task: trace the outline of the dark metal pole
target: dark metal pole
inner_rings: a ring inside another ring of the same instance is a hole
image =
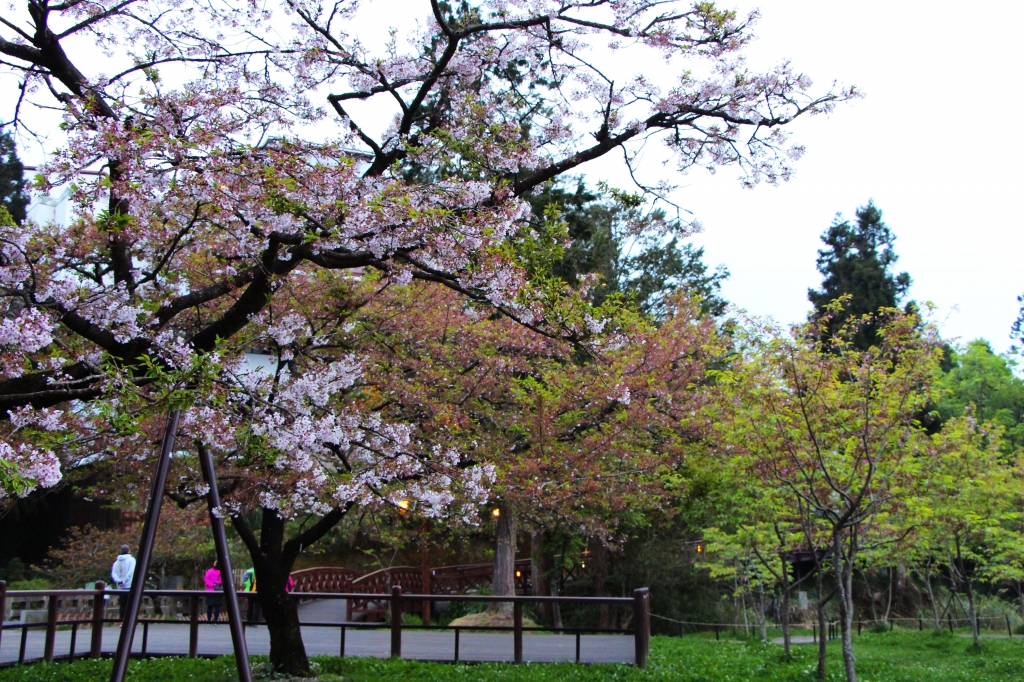
[[[224,595],[229,618],[229,624],[240,682],[252,682],[247,649],[233,576],[223,517],[218,515],[221,502],[217,487],[212,454],[205,445],[198,445],[199,457],[205,483],[210,487],[207,496],[211,528],[213,532],[221,572]]]
[[[402,630],[402,587],[399,585],[392,586],[390,606],[391,620],[391,658],[401,658]]]
[[[150,493],[134,575],[128,598],[111,675],[110,682],[124,682],[135,629],[138,619],[138,612],[142,602],[144,587],[156,534],[162,500],[169,468],[171,453],[179,424],[180,410],[176,409],[168,414],[162,443]]]

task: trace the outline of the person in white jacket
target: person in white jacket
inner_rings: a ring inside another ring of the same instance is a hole
[[[136,560],[130,553],[130,549],[128,545],[122,545],[120,549],[120,554],[115,561],[112,567],[111,574],[115,588],[122,590],[126,590],[131,587],[134,575],[136,564]],[[123,621],[127,603],[127,595],[123,595],[118,596],[119,602],[119,609],[120,619]]]

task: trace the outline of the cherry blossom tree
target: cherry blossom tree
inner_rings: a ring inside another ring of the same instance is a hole
[[[709,432],[707,422],[697,417],[709,395],[703,388],[709,363],[725,353],[712,318],[698,316],[698,303],[673,299],[672,314],[659,327],[612,299],[601,309],[611,322],[597,335],[585,357],[570,344],[539,335],[505,318],[482,315],[476,307],[460,305],[452,293],[425,287],[409,287],[364,308],[368,356],[388,411],[421,425],[432,424],[438,439],[457,439],[461,451],[494,468],[493,494],[499,511],[494,594],[511,594],[517,529],[532,532],[560,529],[572,534],[609,540],[624,524],[646,513],[663,513],[688,486],[685,468],[700,450],[695,444]]]
[[[266,613],[274,622],[271,660],[285,672],[309,669],[283,582],[296,553],[354,506],[412,495],[439,514],[451,504],[480,499],[490,474],[460,451],[419,438],[415,425],[383,418],[363,396],[366,373],[358,348],[343,349],[344,327],[323,325],[331,305],[345,306],[346,273],[374,270],[384,287],[419,280],[443,286],[542,335],[586,346],[605,326],[583,302],[531,277],[527,197],[545,182],[611,152],[622,151],[632,171],[639,148],[658,137],[675,156],[678,170],[737,166],[744,184],[785,181],[803,149],[789,141],[785,126],[803,115],[825,113],[857,93],[852,89],[811,90],[810,80],[785,63],[763,74],[747,69],[741,56],[757,14],[742,17],[703,1],[692,6],[650,0],[478,2],[456,8],[424,1],[420,28],[374,52],[355,36],[360,4],[298,2],[195,4],[170,0],[30,1],[0,13],[0,68],[11,77],[9,123],[26,135],[41,135],[35,112],[59,111],[61,142],[37,178],[37,190],[71,186],[77,209],[69,225],[0,226],[0,295],[3,299],[0,453],[5,478],[18,494],[59,481],[59,469],[100,458],[118,459],[122,470],[139,469],[151,452],[154,414],[182,407],[182,442],[213,448],[232,467],[244,469],[233,504],[259,503],[264,519],[259,539],[237,524],[256,562],[266,558]],[[664,56],[682,74],[672,86],[659,87],[640,75],[621,83],[597,68],[594,55],[606,48]],[[354,115],[360,107],[383,100],[394,116],[379,134]],[[256,345],[277,348],[272,373],[247,366],[246,351]],[[307,512],[322,519],[285,541],[284,517]],[[200,493],[190,472],[180,472],[182,504]]]

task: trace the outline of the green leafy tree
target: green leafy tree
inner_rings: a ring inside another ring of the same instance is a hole
[[[898,259],[893,248],[896,236],[882,221],[882,212],[872,201],[856,210],[856,223],[852,224],[837,214],[833,224],[821,237],[827,248],[819,250],[817,266],[824,279],[820,290],[808,289],[808,297],[814,308],[811,319],[818,319],[825,315],[828,305],[843,296],[849,296],[842,309],[832,314],[822,332],[827,336],[833,336],[851,319],[876,313],[881,309],[899,307],[911,284],[911,278],[906,272],[895,274],[890,271]],[[860,325],[853,340],[854,347],[864,350],[877,342],[878,323]]]
[[[790,336],[774,329],[756,330],[740,338],[747,350],[729,371],[720,373],[723,411],[718,420],[724,451],[736,459],[735,467],[791,504],[790,514],[801,521],[813,550],[828,549],[838,598],[844,667],[848,682],[857,681],[852,635],[854,606],[851,580],[863,552],[882,542],[894,542],[907,532],[900,512],[913,496],[927,434],[915,417],[933,398],[941,351],[933,332],[920,330],[919,317],[887,308],[876,316],[852,318],[832,337],[821,328],[831,320],[795,328]],[[861,351],[855,343],[861,329],[869,324],[876,329],[879,345]],[[828,312],[841,312],[837,303]]]
[[[999,550],[1014,536],[1018,536],[1013,544],[1020,548],[1018,504],[1024,492],[1019,475],[1019,463],[1005,460],[1000,453],[1000,428],[989,423],[979,423],[969,407],[966,415],[947,421],[941,433],[931,436],[921,472],[922,493],[916,504],[915,514],[925,530],[917,540],[947,562],[954,587],[963,591],[968,600],[968,614],[975,647],[980,646],[973,581],[978,577],[1007,578],[1002,566],[1006,563]]]
[[[981,339],[970,342],[964,350],[954,353],[952,360],[954,367],[943,377],[942,385],[946,390],[945,396],[938,402],[937,409],[942,420],[964,415],[967,405],[974,405],[973,414],[979,421],[996,423],[1004,429],[1002,444],[1004,455],[1024,448],[1024,381],[1013,373],[1014,361],[1008,357],[995,354],[988,342]]]
[[[568,242],[560,257],[552,266],[552,274],[575,287],[583,284],[587,275],[597,274],[600,279],[591,285],[591,300],[599,304],[615,292],[631,297],[639,310],[658,319],[664,319],[670,312],[668,301],[675,292],[685,291],[689,298],[697,300],[702,314],[718,317],[724,314],[728,302],[721,296],[721,285],[730,274],[722,264],[711,270],[703,261],[704,249],[679,240],[688,228],[678,221],[669,220],[662,209],[649,209],[642,197],[610,188],[602,183],[596,190],[588,189],[582,180],[571,179],[569,184],[552,182],[530,199],[537,220],[558,218],[564,225]]]
[[[0,133],[0,205],[5,208],[16,223],[20,224],[25,220],[29,197],[25,191],[24,168],[18,157],[14,141],[10,133]]]

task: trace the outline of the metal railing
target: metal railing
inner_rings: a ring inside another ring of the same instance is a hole
[[[535,631],[576,635],[575,661],[580,663],[580,638],[582,634],[632,634],[634,638],[635,666],[646,668],[650,641],[649,589],[636,589],[632,597],[578,597],[404,594],[400,586],[393,586],[390,593],[379,594],[353,593],[292,592],[290,596],[298,600],[347,600],[372,598],[380,602],[386,602],[390,617],[390,623],[326,622],[301,622],[302,628],[337,628],[340,632],[339,656],[345,656],[346,632],[353,629],[390,629],[390,656],[401,657],[403,630],[449,630],[454,632],[454,662],[460,661],[460,634],[465,631],[513,632],[513,661],[523,663],[523,633]],[[6,632],[21,630],[18,664],[25,664],[27,635],[30,629],[46,629],[42,660],[50,662],[57,658],[74,661],[78,629],[91,628],[90,648],[86,658],[102,657],[102,632],[104,624],[119,623],[120,619],[106,617],[105,598],[115,595],[127,595],[128,590],[106,590],[104,582],[97,582],[95,590],[6,591],[6,583],[0,580],[0,615],[4,612],[7,600],[20,599],[47,602],[47,617],[44,623],[6,623],[0,629],[0,646]],[[402,612],[409,603],[421,603],[425,601],[496,603],[513,603],[512,626],[468,626],[408,625],[403,623]],[[523,605],[541,603],[630,606],[632,610],[631,628],[561,628],[523,626]],[[151,598],[166,597],[188,601],[188,619],[140,618],[138,622],[143,627],[140,657],[155,655],[148,651],[149,627],[153,623],[189,625],[188,657],[198,657],[200,600],[211,593],[199,590],[144,590],[143,595]],[[90,618],[62,619],[58,617],[61,598],[81,600],[92,598]],[[69,653],[55,656],[57,626],[71,627]],[[239,601],[257,598],[257,593],[239,592]],[[244,625],[257,625],[255,621],[245,621]]]

